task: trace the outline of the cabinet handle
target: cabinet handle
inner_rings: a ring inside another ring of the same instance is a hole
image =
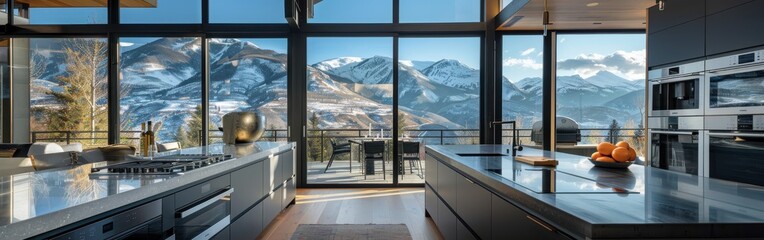
[[[475,182],[474,182],[469,179],[465,177],[465,180],[472,184],[475,184]]]
[[[533,222],[546,229],[551,232],[555,232],[555,229],[551,226],[550,226],[541,220],[536,218],[536,217],[530,215],[526,215],[527,218]]]

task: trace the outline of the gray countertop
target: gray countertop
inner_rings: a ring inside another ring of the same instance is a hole
[[[507,145],[445,145],[441,146],[428,146],[427,154],[435,157],[466,175],[470,176],[495,193],[530,213],[535,214],[577,237],[601,238],[620,237],[684,237],[715,236],[741,236],[734,232],[747,229],[748,235],[752,231],[760,232],[756,236],[763,237],[764,233],[755,229],[764,228],[764,187],[706,178],[635,165],[631,165],[628,169],[608,169],[595,167],[585,157],[561,153],[550,156],[559,161],[556,171],[556,193],[540,193],[541,169],[548,168],[529,165],[514,161],[511,156],[498,157],[460,157],[457,153],[506,153]],[[552,153],[527,148],[518,155],[539,156]],[[670,227],[680,225],[684,227]]]
[[[56,169],[5,176],[0,176],[0,236],[4,239],[23,239],[53,230],[106,212],[113,211],[140,202],[149,201],[213,177],[264,159],[270,155],[285,151],[293,147],[292,143],[258,142],[257,143],[237,145],[215,145],[185,149],[165,154],[229,154],[236,158],[177,175],[149,175],[129,179],[111,178],[100,179],[88,177],[93,164],[87,164],[68,168]],[[101,166],[105,163],[93,163]]]

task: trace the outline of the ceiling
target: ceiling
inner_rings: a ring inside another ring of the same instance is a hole
[[[13,2],[18,3],[29,4],[30,7],[97,7],[106,7],[108,0],[16,0]],[[123,7],[157,7],[157,0],[121,0],[119,4]]]
[[[546,0],[550,23],[548,30],[580,30],[603,29],[645,29],[647,8],[655,5],[655,0]],[[515,0],[503,10],[520,9],[509,17],[500,16],[502,23],[498,30],[543,30],[542,20],[545,0]]]

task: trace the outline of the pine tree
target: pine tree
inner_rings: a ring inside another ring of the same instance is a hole
[[[179,126],[176,137],[176,140],[181,143],[181,146],[186,147],[199,146],[200,144],[202,125],[203,114],[201,105],[197,105],[190,119],[185,124],[185,126]],[[215,127],[210,123],[208,129],[212,129]]]
[[[620,134],[620,128],[618,123],[614,118],[613,120],[609,127],[607,140],[612,143],[616,143]]]
[[[310,158],[314,161],[318,160],[321,156],[321,149],[322,139],[320,139],[320,133],[317,131],[308,131],[308,140],[307,138],[308,146],[308,154]],[[314,111],[311,116],[308,120],[309,128],[311,130],[319,130],[318,124],[319,126],[319,117]],[[319,159],[322,161],[324,159]]]
[[[58,78],[63,89],[59,92],[51,90],[47,92],[60,104],[61,108],[34,109],[33,111],[39,111],[48,116],[47,130],[72,131],[89,131],[91,140],[96,138],[95,131],[103,131],[107,129],[107,109],[106,105],[107,87],[106,71],[102,68],[106,61],[106,43],[100,40],[79,38],[68,41],[64,50],[66,62],[66,74]],[[95,145],[95,139],[90,143]]]
[[[404,136],[405,130],[404,130],[406,123],[405,114],[401,112],[398,116],[398,130],[397,128],[398,136],[399,138],[403,136]]]

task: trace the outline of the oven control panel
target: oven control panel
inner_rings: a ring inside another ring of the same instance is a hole
[[[749,64],[754,63],[764,62],[764,50],[758,50],[751,52],[745,53],[728,56],[711,59],[706,61],[706,69],[710,70],[729,67],[741,66]]]
[[[711,130],[731,130],[754,131],[764,131],[764,115],[735,115],[731,116],[705,116],[705,123],[706,129]]]

